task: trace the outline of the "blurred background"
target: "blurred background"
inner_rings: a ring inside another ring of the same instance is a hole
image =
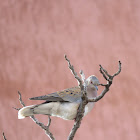
[[[118,69],[118,60],[122,61],[122,72],[115,78],[110,90],[103,99],[96,103],[94,108],[83,120],[81,126],[76,133],[75,140],[113,140],[140,140],[140,134],[140,86],[139,75],[140,59],[140,1],[136,0],[103,0],[75,0],[53,0],[55,1],[47,0],[19,0],[0,0],[0,86],[0,135],[1,139],[3,130],[8,140],[35,140],[44,139],[49,140],[42,129],[35,124],[29,117],[22,120],[18,120],[16,111],[11,107],[21,107],[18,98],[17,90],[22,93],[23,100],[26,105],[41,103],[40,101],[31,101],[27,99],[31,97],[43,95],[70,87],[76,86],[77,82],[72,75],[64,58],[64,54],[66,54],[74,66],[77,73],[82,69],[87,77],[93,74],[97,76],[101,83],[106,83],[99,71],[99,63],[111,74],[115,73]],[[50,128],[57,140],[66,140],[73,125],[73,121],[66,121],[52,116],[52,123]],[[47,123],[47,116],[38,115],[37,118],[42,122]],[[99,87],[99,93],[103,90]]]

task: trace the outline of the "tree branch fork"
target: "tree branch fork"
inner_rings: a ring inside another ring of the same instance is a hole
[[[86,81],[85,76],[83,71],[81,69],[80,74],[81,78],[79,77],[74,69],[74,68],[73,64],[72,66],[70,60],[68,59],[66,55],[65,54],[65,59],[68,63],[68,66],[78,83],[78,84],[81,89],[82,96],[82,100],[78,109],[76,118],[72,129],[69,135],[67,140],[73,140],[74,137],[77,131],[80,126],[82,119],[84,115],[84,111],[85,107],[88,102],[96,102],[103,98],[105,94],[109,91],[109,89],[113,82],[113,80],[116,76],[120,74],[121,70],[121,63],[119,60],[119,67],[117,72],[112,75],[110,75],[100,64],[100,70],[99,70],[102,75],[107,82],[106,84],[100,84],[97,86],[104,86],[104,88],[100,95],[92,99],[88,99],[86,92]],[[44,130],[46,135],[52,140],[55,140],[55,138],[51,132],[50,132],[49,128],[51,124],[51,119],[49,115],[48,118],[48,124],[46,125],[40,122],[39,122],[33,115],[29,117],[39,126]],[[22,100],[21,94],[18,90],[20,104],[24,107],[26,106]],[[4,133],[3,134],[3,139],[6,140]],[[20,108],[19,108],[15,108],[13,109],[20,110]]]

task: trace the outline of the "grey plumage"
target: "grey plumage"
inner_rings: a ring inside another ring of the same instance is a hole
[[[47,95],[30,98],[30,100],[45,100],[45,102],[41,104],[37,105],[33,105],[22,108],[18,113],[18,118],[21,119],[36,114],[41,114],[54,116],[62,118],[68,120],[73,120],[76,116],[79,105],[81,101],[81,91],[79,86],[70,88],[60,91],[55,92]],[[97,96],[97,87],[99,83],[99,81],[95,76],[91,76],[86,79],[87,90],[87,94],[88,98],[93,98]],[[89,112],[90,112],[94,105],[93,101],[92,103],[88,103],[85,108],[85,112],[84,115],[85,115]]]

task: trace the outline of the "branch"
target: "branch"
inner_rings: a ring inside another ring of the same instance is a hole
[[[68,65],[72,73],[77,80],[81,89],[82,98],[82,102],[81,102],[77,112],[77,114],[74,125],[68,137],[68,140],[73,140],[74,137],[77,131],[77,130],[80,126],[82,119],[84,115],[84,111],[85,107],[88,102],[87,103],[86,89],[86,85],[85,76],[83,72],[84,71],[80,71],[81,78],[78,76],[74,69],[73,65],[71,65],[70,61],[65,54],[65,58],[67,62],[68,60]],[[82,83],[82,81],[83,80],[84,83]],[[82,80],[80,79],[82,78]]]
[[[111,76],[112,75],[108,74],[108,73],[100,64],[100,71],[103,76],[107,81],[107,84],[100,84],[101,86],[105,86],[105,87],[101,94],[98,96],[92,99],[88,99],[88,102],[96,102],[100,100],[102,97],[103,99],[103,97],[109,90],[109,89],[113,82],[114,77],[118,75],[121,71],[121,63],[119,60],[119,67],[117,72]]]
[[[25,105],[23,101],[22,100],[21,94],[18,90],[20,104],[24,107],[25,107]]]
[[[74,69],[73,65],[71,65],[70,61],[65,54],[65,58],[67,62],[68,60],[68,64],[69,68],[74,76],[78,82],[81,89],[82,96],[81,99],[82,97],[82,102],[81,102],[79,107],[78,110],[74,125],[72,129],[68,138],[68,140],[73,140],[74,137],[78,128],[80,127],[81,122],[84,115],[84,111],[85,107],[88,102],[96,102],[100,100],[109,90],[109,88],[111,85],[113,81],[113,78],[118,75],[121,71],[121,63],[119,60],[119,68],[118,72],[117,72],[112,76],[100,65],[99,64],[100,68],[100,71],[103,76],[107,81],[107,84],[100,84],[100,85],[105,87],[105,88],[100,95],[95,98],[91,99],[88,99],[86,93],[86,85],[87,87],[86,83],[85,76],[82,70],[80,73],[81,75],[81,78],[78,77],[78,76]],[[82,81],[85,82],[82,85]],[[81,81],[81,79],[82,77],[82,79]]]
[[[79,107],[78,110],[74,125],[68,137],[68,140],[73,140],[74,137],[77,131],[81,124],[82,119],[84,115],[85,107],[88,102],[87,103],[87,98],[85,95],[83,99],[82,97],[82,102],[81,102]]]
[[[86,81],[84,72],[81,70],[80,72],[81,78],[83,82],[84,89],[86,92],[87,82]]]
[[[3,139],[6,140],[7,140],[5,136],[4,131],[3,133],[2,136],[3,134]]]
[[[49,115],[48,120],[48,124],[50,124],[46,126],[42,123],[37,120],[34,116],[30,116],[31,119],[39,126],[44,130],[45,130],[45,134],[49,136],[48,137],[52,140],[56,140],[55,139],[52,133],[50,132],[49,127],[51,123],[51,119]]]
[[[73,65],[71,65],[70,60],[66,57],[68,56],[64,55],[65,58],[68,63],[69,68],[76,79],[80,87],[83,88],[82,80],[80,78],[75,71]]]
[[[48,124],[46,127],[43,123],[39,122],[33,115],[29,117],[39,126],[44,130],[46,135],[48,135],[48,136],[51,140],[55,140],[55,139],[52,133],[50,132],[49,127],[51,123],[51,119],[49,115],[48,118]],[[24,107],[25,107],[25,105],[23,101],[22,102],[22,97],[20,92],[18,90],[20,104]],[[19,110],[19,108],[15,108],[13,109]]]

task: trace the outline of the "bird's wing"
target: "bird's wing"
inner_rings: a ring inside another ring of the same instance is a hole
[[[32,100],[46,100],[46,102],[58,102],[56,101],[65,102],[75,102],[80,100],[81,98],[81,91],[79,87],[71,87],[73,88],[69,88],[61,91],[57,91],[57,92],[42,96],[35,97],[31,98],[28,99]]]

